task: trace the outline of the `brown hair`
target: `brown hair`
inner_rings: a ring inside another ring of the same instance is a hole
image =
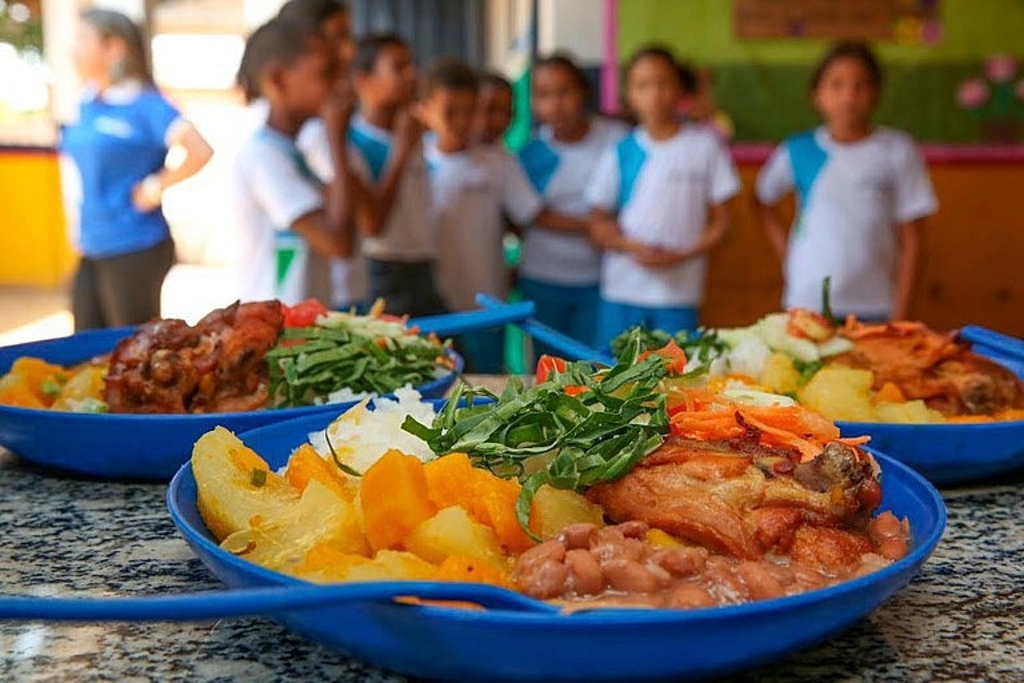
[[[477,93],[480,85],[480,78],[476,71],[463,60],[456,58],[443,58],[434,63],[428,71],[423,81],[421,93],[423,97],[428,97],[436,91],[441,89],[462,92]]]
[[[534,72],[544,68],[559,68],[565,70],[583,93],[587,96],[591,94],[592,87],[590,82],[586,75],[573,58],[566,53],[562,52],[557,52],[538,59],[533,68]]]
[[[867,71],[876,90],[880,90],[883,79],[882,71],[879,62],[868,44],[860,41],[843,41],[832,45],[818,63],[812,75],[809,88],[812,93],[818,88],[826,70],[836,62],[846,59],[852,59],[860,62]]]
[[[680,87],[688,94],[694,94],[697,89],[697,81],[695,73],[687,64],[680,62],[668,47],[657,44],[648,44],[641,47],[632,54],[625,67],[626,78],[639,61],[650,58],[663,61],[673,69],[677,76]]]
[[[149,62],[149,54],[142,29],[127,16],[117,11],[93,8],[82,11],[79,18],[96,30],[102,40],[118,39],[126,44],[126,53],[122,73],[117,74],[113,81],[126,77],[135,78],[150,86],[154,84]]]

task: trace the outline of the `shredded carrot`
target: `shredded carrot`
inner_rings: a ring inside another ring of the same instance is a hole
[[[739,437],[752,428],[757,430],[764,444],[792,448],[799,452],[803,461],[811,460],[818,455],[826,443],[836,440],[855,446],[866,442],[868,437],[841,438],[839,429],[831,421],[820,415],[800,406],[779,406],[759,407],[740,404],[709,393],[702,389],[678,389],[672,393],[669,412],[671,428],[674,434],[704,440],[719,440]]]

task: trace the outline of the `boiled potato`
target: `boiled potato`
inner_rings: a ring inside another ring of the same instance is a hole
[[[359,525],[354,505],[317,480],[310,480],[297,504],[266,513],[253,519],[251,528],[239,531],[224,539],[222,547],[264,567],[285,571],[304,561],[308,552],[313,548],[322,545],[333,547],[342,553],[368,556],[369,548]]]
[[[877,420],[871,398],[871,389],[874,375],[869,371],[839,366],[829,366],[818,371],[805,386],[798,390],[797,395],[801,404],[833,420],[840,420],[870,422]]]
[[[782,352],[774,352],[767,359],[758,381],[761,385],[776,393],[783,394],[791,394],[798,389],[800,374],[796,369],[791,358]]]
[[[884,402],[876,404],[875,409],[880,421],[886,422],[908,424],[942,423],[946,421],[945,417],[938,411],[928,408],[922,400],[914,400],[903,402]]]
[[[412,553],[405,551],[384,550],[377,552],[373,558],[342,552],[330,545],[315,546],[308,552],[304,561],[297,565],[288,569],[287,573],[303,579],[320,583],[359,581],[409,580],[433,580],[438,578],[438,568]]]
[[[451,506],[441,510],[435,515],[421,523],[406,536],[404,545],[406,549],[434,564],[439,564],[451,556],[462,556],[482,559],[500,567],[504,562],[502,550],[496,535],[491,528],[474,520],[463,506]]]
[[[270,471],[266,461],[246,446],[230,431],[222,427],[217,427],[199,438],[193,448],[191,463],[197,486],[197,507],[206,525],[217,540],[222,541],[232,534],[258,526],[261,520],[284,517],[300,500],[300,491],[291,485],[282,477]]]
[[[59,410],[75,410],[84,401],[102,401],[104,393],[104,378],[106,374],[107,368],[103,366],[86,366],[75,372],[62,387],[52,407]]]
[[[579,522],[585,522],[604,527],[603,508],[590,502],[576,492],[553,488],[545,484],[537,492],[532,500],[531,528],[538,529],[542,539],[549,539],[555,536],[567,525]]]

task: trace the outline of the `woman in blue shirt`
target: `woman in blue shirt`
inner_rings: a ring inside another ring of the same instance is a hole
[[[77,121],[62,131],[61,150],[72,160],[79,176],[81,191],[78,219],[78,246],[81,258],[73,280],[72,307],[76,330],[138,324],[160,315],[160,286],[174,261],[174,244],[160,204],[164,189],[197,173],[212,156],[212,149],[199,133],[156,88],[149,69],[142,31],[122,13],[92,8],[83,12],[73,54],[75,65],[86,87]],[[171,167],[165,162],[170,147],[181,147],[181,162]]]

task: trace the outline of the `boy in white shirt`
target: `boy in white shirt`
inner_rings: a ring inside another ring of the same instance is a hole
[[[476,308],[475,295],[482,292],[503,299],[509,292],[503,254],[504,214],[519,225],[531,221],[541,209],[540,200],[514,158],[502,151],[471,146],[472,126],[478,91],[478,76],[468,65],[456,60],[446,60],[435,65],[426,79],[421,115],[432,132],[425,146],[439,233],[438,283],[443,298],[450,310],[463,311]],[[501,373],[503,354],[503,330],[499,329],[464,335],[461,341],[470,371],[486,373]]]
[[[730,155],[713,133],[700,126],[680,122],[674,113],[685,89],[680,65],[667,49],[647,46],[635,53],[627,66],[627,99],[640,125],[603,156],[586,196],[593,209],[590,235],[605,251],[602,262],[598,344],[605,349],[613,338],[630,326],[641,324],[672,333],[698,327],[698,308],[702,300],[708,252],[721,241],[729,226],[728,200],[737,194],[741,185]]]
[[[268,104],[267,120],[240,150],[235,162],[233,177],[233,205],[241,235],[237,266],[241,300],[278,299],[289,306],[309,298],[330,301],[328,258],[345,258],[351,254],[353,233],[344,132],[352,107],[336,95],[337,53],[316,24],[274,19],[257,29],[247,41],[245,61]],[[335,132],[329,141],[339,174],[326,189],[307,166],[294,140],[305,121],[320,114]]]
[[[370,300],[384,299],[387,312],[399,315],[422,316],[444,313],[445,307],[437,292],[434,276],[435,261],[438,253],[436,228],[431,213],[431,196],[421,139],[424,128],[413,112],[417,85],[417,74],[412,54],[403,40],[392,34],[377,34],[358,40],[353,64],[353,79],[360,107],[349,130],[349,142],[355,150],[354,175],[361,180],[355,218],[362,240],[362,250],[368,261]]]

